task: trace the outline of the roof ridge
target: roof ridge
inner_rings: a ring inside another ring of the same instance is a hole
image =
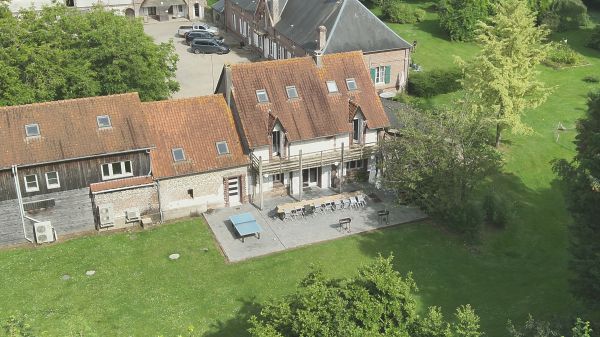
[[[330,32],[327,33],[326,39],[326,43],[322,51],[320,52],[324,52],[327,48],[328,45],[331,40],[331,37],[335,31],[342,15],[342,13],[347,3],[347,0],[342,0],[343,2],[340,8],[339,9],[338,14]],[[326,22],[329,17],[329,16],[324,20],[322,21]],[[334,14],[332,12],[330,15]],[[336,7],[336,9],[334,11],[338,9]]]
[[[114,94],[102,96],[93,96],[89,97],[73,98],[62,100],[39,102],[18,105],[6,106],[0,106],[0,111],[26,107],[45,106],[57,105],[69,102],[78,101],[76,102],[88,101],[98,99],[105,99],[117,97],[122,96],[137,96],[139,101],[139,96],[138,92],[130,92],[126,93]]]
[[[207,99],[214,98],[220,96],[222,96],[222,94],[210,94],[206,95],[197,96],[189,97],[185,97],[169,99],[164,100],[154,101],[142,102],[142,105],[145,106],[155,104],[164,104],[180,102],[192,101],[202,99]]]

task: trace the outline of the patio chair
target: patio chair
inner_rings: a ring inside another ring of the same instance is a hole
[[[350,208],[358,208],[358,203],[355,197],[353,197],[349,199],[350,204]]]
[[[367,203],[365,198],[364,195],[360,194],[361,195],[356,196],[357,202],[360,206],[365,207]]]
[[[304,208],[303,207],[296,209],[298,215],[299,213],[299,216],[303,218],[305,217]]]
[[[334,202],[333,209],[336,210],[340,210],[344,208],[344,206],[342,200],[335,200]]]
[[[306,216],[310,215],[314,217],[315,213],[315,207],[312,205],[308,204],[304,206],[303,211],[304,215]]]
[[[290,215],[290,219],[294,220],[297,219],[300,215],[297,210],[298,209],[292,209]]]
[[[343,200],[342,201],[344,210],[345,209],[350,209],[351,205],[351,203],[350,199],[345,199]]]

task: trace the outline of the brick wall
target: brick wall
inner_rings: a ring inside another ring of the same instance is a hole
[[[408,76],[408,71],[410,52],[407,50],[397,50],[393,51],[364,54],[364,60],[368,70],[374,67],[383,66],[391,66],[390,83],[386,84],[376,84],[375,87],[377,91],[389,91],[404,90]]]
[[[230,177],[243,176],[240,187],[242,203],[247,201],[247,167],[243,167],[176,178],[166,179],[159,182],[160,201],[162,205],[163,215],[166,220],[182,217],[198,215],[208,209],[222,208],[226,206],[224,180]]]

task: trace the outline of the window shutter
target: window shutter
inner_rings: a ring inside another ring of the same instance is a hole
[[[376,68],[370,68],[370,72],[371,78],[373,82],[374,84],[375,82],[376,72]]]
[[[389,84],[390,83],[391,73],[391,66],[385,66],[385,84]]]

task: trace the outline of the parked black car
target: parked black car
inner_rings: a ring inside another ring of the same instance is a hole
[[[197,38],[192,41],[190,45],[191,47],[191,51],[195,53],[195,54],[208,53],[226,54],[230,52],[230,48],[224,43],[220,43],[215,39],[207,39]]]
[[[223,43],[224,39],[223,37],[220,37],[213,34],[207,31],[191,31],[186,34],[185,38],[186,42],[187,45],[191,45],[192,40],[197,39],[195,38],[208,39],[215,39],[218,43]]]

